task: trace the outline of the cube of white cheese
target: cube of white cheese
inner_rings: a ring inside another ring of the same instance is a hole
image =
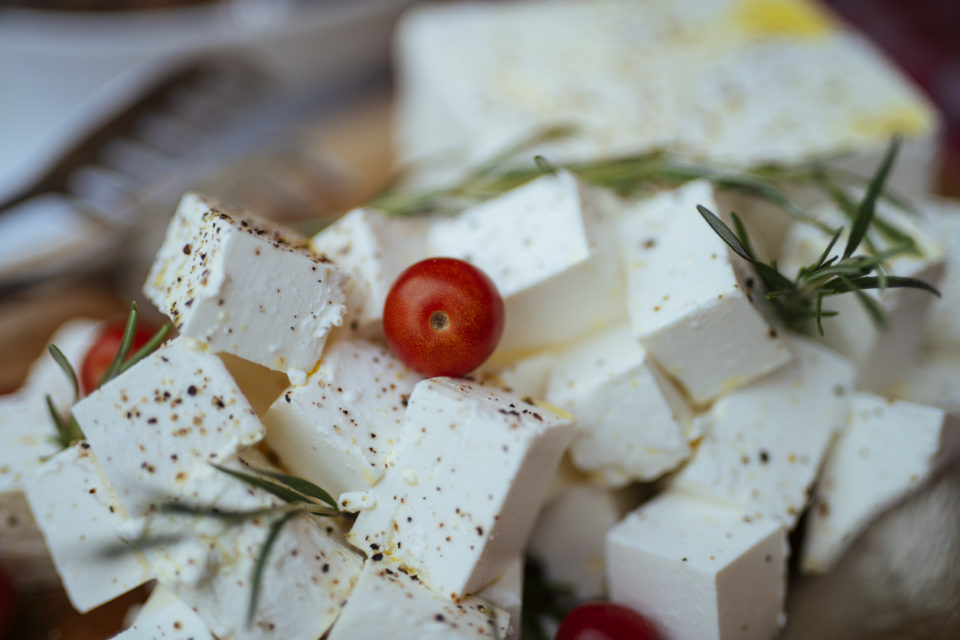
[[[330,635],[329,640],[380,640],[385,637],[394,640],[443,640],[504,639],[508,631],[508,614],[478,597],[467,597],[458,603],[430,591],[421,584],[416,575],[391,563],[368,561],[353,592]]]
[[[341,324],[345,312],[344,299],[345,275],[310,252],[306,246],[269,223],[242,212],[227,210],[217,203],[189,192],[182,199],[171,222],[144,287],[145,295],[171,318],[179,331],[208,345],[213,352],[227,352],[279,371],[310,371],[319,358],[329,330]]]
[[[528,553],[537,560],[548,582],[570,589],[574,596],[581,599],[602,598],[606,593],[605,543],[607,532],[621,520],[630,506],[622,491],[618,492],[577,482],[569,487],[541,511],[529,542]]]
[[[401,429],[406,402],[421,377],[408,369],[383,347],[359,338],[341,338],[330,343],[316,369],[303,385],[289,388],[276,400],[264,417],[268,443],[293,473],[312,481],[333,495],[366,489],[377,483],[385,469],[387,456],[395,449]]]
[[[508,616],[509,626],[505,634],[498,636],[504,640],[519,640],[522,628],[523,587],[525,560],[523,556],[518,556],[500,577],[476,594],[477,598],[486,601],[505,612]]]
[[[633,480],[651,480],[676,467],[690,455],[690,449],[685,434],[692,412],[681,395],[657,368],[631,333],[629,325],[623,324],[582,341],[559,356],[551,372],[545,399],[575,416],[578,433],[571,447],[572,460],[579,469],[606,486],[622,486]]]
[[[559,172],[533,181],[465,211],[456,217],[438,220],[429,228],[429,243],[432,253],[463,259],[477,266],[493,280],[505,302],[505,326],[498,352],[502,354],[531,349],[568,340],[624,316],[623,290],[616,257],[613,213],[595,202],[595,195],[570,172]]]
[[[317,254],[327,258],[350,277],[345,289],[347,312],[343,326],[364,333],[379,333],[385,299],[394,281],[406,267],[430,256],[426,244],[426,220],[414,218],[397,218],[371,208],[359,208],[349,212],[311,238],[310,247]]]
[[[947,350],[932,351],[921,350],[909,366],[899,368],[898,380],[888,387],[884,394],[899,399],[940,408],[948,412],[960,414],[960,354]]]
[[[754,305],[760,302],[752,297],[753,279],[744,260],[730,253],[724,243],[702,218],[695,207],[699,204],[717,212],[712,188],[707,182],[697,181],[675,190],[639,201],[623,215],[620,227],[621,252],[626,272],[629,315],[634,334],[665,371],[684,385],[695,403],[705,403],[725,391],[739,387],[785,364],[791,357],[790,351]]]
[[[12,394],[0,396],[0,497],[6,492],[19,490],[24,474],[39,465],[42,458],[53,455],[59,448],[53,440],[57,433],[45,400],[47,394],[58,411],[65,415],[74,401],[74,391],[68,377],[45,349],[32,365],[23,386]],[[51,336],[50,343],[56,345],[72,365],[78,369],[88,350],[95,340],[101,324],[93,320],[77,319],[65,323]]]
[[[37,523],[42,533],[68,596],[75,609],[84,613],[142,584],[151,578],[149,566],[141,554],[127,547],[117,535],[117,528],[129,518],[126,511],[88,443],[80,442],[58,453],[28,475],[24,482],[24,489]]]
[[[179,494],[194,473],[227,459],[241,448],[263,439],[264,428],[220,359],[188,337],[180,337],[167,343],[149,356],[76,404],[73,412],[125,506],[133,517],[144,515],[151,505],[164,502]]]
[[[203,620],[189,607],[163,586],[158,584],[155,588],[129,628],[115,636],[110,640],[215,640]]]
[[[785,528],[774,520],[753,518],[741,511],[669,492],[659,496],[632,513],[608,533],[607,540],[607,567],[611,600],[635,609],[650,620],[663,638],[674,640],[768,640],[776,636],[782,623],[786,581],[787,542]]]
[[[756,518],[774,519],[792,528],[806,504],[822,461],[834,437],[846,422],[849,392],[852,388],[854,368],[849,361],[809,339],[793,336],[788,339],[796,357],[789,365],[742,388],[721,396],[705,416],[706,432],[692,459],[672,480],[674,489],[694,494],[706,500],[728,504]]]
[[[929,292],[908,288],[889,288],[883,291],[869,289],[865,293],[879,303],[885,314],[885,326],[878,327],[860,301],[852,293],[823,299],[823,308],[839,312],[837,316],[822,318],[824,343],[853,360],[860,369],[857,386],[866,390],[881,392],[898,378],[898,373],[905,364],[910,362],[923,336],[923,331],[937,298]],[[943,246],[935,239],[934,230],[918,218],[913,218],[891,207],[880,206],[876,214],[913,238],[923,255],[902,254],[885,261],[889,274],[920,279],[936,287],[940,285],[945,269]],[[781,262],[783,272],[792,278],[798,268],[814,263],[827,245],[831,236],[811,225],[797,223],[790,229],[785,240]],[[834,228],[843,226],[848,230],[852,223],[831,205],[824,205],[813,212],[814,216]],[[875,228],[870,236],[879,251],[889,249],[898,241],[885,238]],[[838,255],[845,243],[845,235],[835,246],[833,255]],[[857,253],[867,253],[867,248],[862,244]]]
[[[950,422],[942,410],[906,402],[891,401],[869,393],[856,393],[851,397],[849,421],[824,463],[808,521],[800,566],[805,572],[828,572],[863,527],[878,513],[921,483],[934,468],[939,453],[955,445],[960,435],[960,425]]]
[[[869,159],[868,172],[893,134],[905,137],[903,172],[898,172],[895,186],[907,193],[920,193],[932,186],[940,118],[931,103],[864,38],[844,26],[813,1],[677,0],[657,3],[607,2],[465,3],[424,6],[407,14],[397,31],[398,113],[395,131],[397,154],[404,161],[441,157],[440,168],[474,166],[508,147],[536,127],[556,123],[576,123],[577,134],[526,152],[528,158],[539,152],[554,162],[591,160],[669,146],[703,159],[751,165],[774,161],[801,162],[816,156],[841,156],[847,166]]]
[[[542,408],[524,403],[517,395],[486,388],[463,379],[433,378],[418,383],[409,401],[400,438],[400,447],[380,483],[370,492],[372,507],[361,511],[347,538],[374,558],[382,554],[416,571],[422,581],[439,593],[456,598],[473,593],[500,576],[523,549],[559,461],[574,432],[569,420]]]
[[[339,614],[362,568],[362,559],[343,542],[334,523],[300,514],[283,526],[266,560],[258,605],[251,627],[246,627],[247,612],[252,586],[252,573],[271,525],[284,515],[280,512],[236,521],[189,515],[154,513],[129,524],[123,533],[129,541],[141,545],[158,581],[198,613],[217,638],[313,640],[322,636]],[[246,511],[281,506],[279,499],[208,466],[191,477],[178,500],[190,505],[213,507],[225,511]],[[243,471],[243,466],[232,460],[227,465]],[[268,468],[264,463],[253,458],[256,468]]]

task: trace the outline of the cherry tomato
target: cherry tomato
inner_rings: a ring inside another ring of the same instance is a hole
[[[557,633],[555,640],[660,640],[654,627],[644,616],[630,608],[611,602],[593,602],[574,608],[563,620]]]
[[[79,374],[81,389],[84,394],[88,394],[98,387],[107,369],[119,350],[125,327],[123,322],[107,324],[101,331],[97,339],[84,358]],[[128,354],[128,358],[134,354],[152,338],[156,332],[156,328],[140,322],[135,331],[133,341]]]
[[[15,592],[11,580],[0,565],[0,640],[8,638],[12,630],[16,615],[16,601]]]
[[[427,376],[462,376],[475,369],[489,357],[501,338],[504,324],[504,305],[495,285],[483,272],[466,262],[452,258],[431,258],[412,265],[401,274],[392,286],[386,298],[383,316],[383,326],[389,346],[399,359],[412,369]]]

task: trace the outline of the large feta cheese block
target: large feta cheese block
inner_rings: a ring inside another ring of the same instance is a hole
[[[345,289],[347,312],[343,325],[350,329],[364,333],[379,333],[385,299],[394,281],[406,267],[429,256],[426,244],[426,221],[415,218],[397,218],[371,208],[359,208],[349,212],[311,238],[310,247],[317,254],[327,258],[350,277]]]
[[[193,610],[162,585],[157,585],[129,628],[115,636],[110,640],[215,640],[203,621]]]
[[[627,282],[627,298],[631,325],[635,336],[667,373],[684,385],[695,403],[705,403],[723,392],[740,386],[783,365],[791,358],[790,351],[755,305],[759,303],[752,292],[754,279],[745,262],[730,253],[724,243],[697,212],[697,204],[717,212],[712,187],[704,181],[696,181],[678,189],[638,201],[624,213],[620,225],[620,242]]]
[[[905,367],[900,367],[898,380],[888,387],[884,394],[899,399],[939,408],[948,412],[960,414],[960,353],[946,350],[935,351],[921,350],[912,363]]]
[[[606,593],[605,543],[607,532],[623,518],[630,505],[621,491],[614,491],[580,483],[570,486],[555,499],[544,507],[539,516],[528,546],[528,552],[539,564],[548,583],[558,585],[570,590],[575,597],[586,600],[603,597]]]
[[[897,173],[895,186],[908,194],[928,191],[934,179],[939,118],[933,105],[867,41],[830,16],[814,0],[714,0],[573,2],[564,0],[532,3],[461,3],[423,7],[408,14],[398,28],[396,51],[398,83],[396,147],[402,162],[437,156],[439,168],[477,165],[509,146],[541,124],[577,124],[577,135],[529,151],[527,157],[539,152],[554,162],[593,159],[670,146],[698,158],[740,164],[805,161],[815,156],[839,157],[844,166],[869,171],[893,134],[905,137],[904,171]]]
[[[557,465],[574,432],[568,419],[542,408],[524,403],[517,395],[490,389],[462,379],[434,378],[417,383],[409,402],[395,459],[390,462],[382,481],[370,492],[367,509],[361,511],[347,539],[373,557],[382,554],[413,569],[430,588],[455,598],[475,592],[501,575],[524,547]]]
[[[385,470],[387,457],[397,446],[407,400],[420,376],[409,370],[384,348],[362,339],[344,338],[330,343],[316,369],[303,385],[289,388],[276,400],[264,417],[268,443],[292,472],[321,486],[333,495],[366,489],[376,484]]]
[[[685,433],[691,418],[691,411],[678,390],[667,380],[633,336],[629,325],[623,324],[590,337],[560,355],[551,372],[545,399],[575,416],[578,433],[570,449],[574,464],[598,482],[610,486],[622,486],[633,480],[651,480],[676,467],[689,456],[690,450]]]
[[[863,527],[885,508],[921,484],[932,470],[942,449],[950,449],[960,439],[960,425],[950,422],[942,410],[906,402],[891,401],[869,393],[856,393],[851,397],[849,418],[846,428],[833,447],[824,464],[808,520],[800,567],[805,571],[818,573],[829,571]]]
[[[924,333],[924,328],[937,298],[929,292],[907,288],[889,288],[883,291],[869,290],[864,293],[877,301],[884,312],[885,324],[880,328],[854,294],[845,294],[824,299],[823,308],[838,312],[836,316],[822,318],[824,343],[852,359],[859,367],[858,388],[880,392],[897,379],[901,367],[912,359]],[[933,228],[925,224],[922,219],[909,216],[891,207],[880,206],[876,215],[913,238],[922,255],[902,254],[885,261],[889,274],[916,278],[938,287],[945,271],[944,248],[935,238]],[[799,268],[816,262],[830,240],[829,234],[811,225],[797,224],[787,233],[781,258],[782,270],[791,277]],[[813,212],[814,216],[834,228],[851,226],[851,222],[831,205],[824,205]],[[875,226],[870,238],[878,250],[889,250],[898,241],[885,238]],[[845,241],[845,233],[834,249],[834,255],[838,258]],[[862,244],[857,253],[868,253],[868,248]]]
[[[220,463],[244,446],[258,442],[264,435],[264,428],[220,359],[190,337],[180,337],[165,344],[152,354],[76,404],[73,412],[125,506],[133,518],[142,515],[152,506],[177,496],[196,472],[208,468],[208,463]]]
[[[770,519],[757,519],[742,511],[667,492],[639,508],[611,530],[607,537],[607,566],[611,600],[635,609],[649,619],[662,637],[674,640],[768,640],[776,636],[782,623],[786,581],[787,542],[785,527]]]
[[[674,489],[694,494],[706,500],[725,503],[753,517],[773,519],[793,527],[804,508],[822,462],[834,437],[846,423],[849,393],[854,379],[854,367],[849,361],[811,340],[797,336],[788,339],[796,357],[789,365],[742,388],[722,396],[704,416],[705,434],[691,460],[672,480]]]
[[[80,442],[56,454],[31,473],[24,481],[25,493],[71,603],[82,614],[142,584],[151,578],[148,564],[140,553],[127,548],[117,534],[117,528],[129,518],[126,511],[88,443]]]
[[[434,254],[463,259],[477,266],[492,279],[504,300],[506,320],[499,355],[565,341],[625,315],[622,286],[616,255],[613,213],[595,201],[595,195],[568,171],[542,177],[465,211],[456,217],[438,220],[429,228],[429,246]]]
[[[416,575],[391,563],[368,561],[354,589],[330,635],[328,640],[380,640],[385,637],[394,640],[459,640],[504,639],[508,631],[508,614],[495,606],[477,597],[467,597],[458,603],[430,591],[423,586]]]
[[[260,596],[252,624],[247,627],[247,611],[252,588],[251,577],[271,525],[285,515],[279,512],[235,521],[171,513],[154,513],[127,524],[123,533],[130,542],[141,547],[158,581],[194,610],[220,640],[265,640],[269,639],[314,640],[322,636],[338,616],[362,568],[362,559],[343,542],[335,523],[298,514],[281,528],[264,566]],[[209,466],[194,474],[177,500],[186,504],[216,508],[222,511],[246,511],[267,509],[281,505],[278,499]],[[244,471],[243,459],[251,459],[256,467],[270,469],[264,462],[246,452],[240,460],[229,460],[228,466]]]
[[[939,287],[942,297],[934,301],[927,327],[922,336],[923,343],[934,349],[948,348],[960,354],[960,203],[953,199],[932,199],[922,203],[921,210],[929,216],[932,227],[939,241],[944,244],[946,264],[945,271]]]
[[[509,625],[505,635],[499,636],[503,640],[519,640],[522,628],[523,585],[524,579],[525,558],[519,555],[501,576],[476,594],[477,598],[488,602],[506,613],[508,617]]]
[[[280,371],[310,371],[318,359],[329,331],[343,322],[346,276],[324,260],[311,254],[307,247],[265,221],[245,213],[224,209],[220,204],[190,192],[180,202],[144,286],[145,295],[170,317],[180,333],[208,344],[212,351],[230,353]]]

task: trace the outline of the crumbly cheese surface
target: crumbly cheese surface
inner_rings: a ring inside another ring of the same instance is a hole
[[[161,585],[157,585],[130,627],[110,640],[215,640],[198,614]]]
[[[432,378],[418,383],[410,399],[395,460],[391,461],[382,481],[371,491],[376,505],[361,512],[347,538],[373,560],[387,556],[413,569],[426,584],[440,593],[456,598],[472,593],[497,578],[523,549],[562,453],[573,435],[569,421],[554,413],[527,403],[514,394],[496,391],[462,379]]]
[[[155,352],[75,405],[73,412],[131,517],[142,516],[152,506],[175,497],[192,481],[192,475],[208,468],[208,463],[220,463],[245,446],[258,442],[265,435],[262,424],[218,357],[187,337],[180,337],[167,343]]]
[[[227,210],[217,203],[189,192],[182,198],[143,289],[147,297],[172,319],[179,332],[205,343],[215,352],[225,351],[281,371],[311,371],[331,329],[343,322],[346,276],[324,260],[311,254],[305,244],[269,223],[246,213]]]

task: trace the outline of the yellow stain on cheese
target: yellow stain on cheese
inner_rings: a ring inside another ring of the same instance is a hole
[[[834,31],[836,27],[834,20],[823,10],[807,0],[741,0],[736,7],[734,15],[739,28],[749,35],[765,37],[813,38],[820,38]]]
[[[867,137],[886,139],[895,134],[910,136],[923,134],[929,132],[933,126],[933,120],[930,112],[917,106],[900,106],[882,111],[877,114],[858,118],[850,124],[852,129],[858,133]]]

